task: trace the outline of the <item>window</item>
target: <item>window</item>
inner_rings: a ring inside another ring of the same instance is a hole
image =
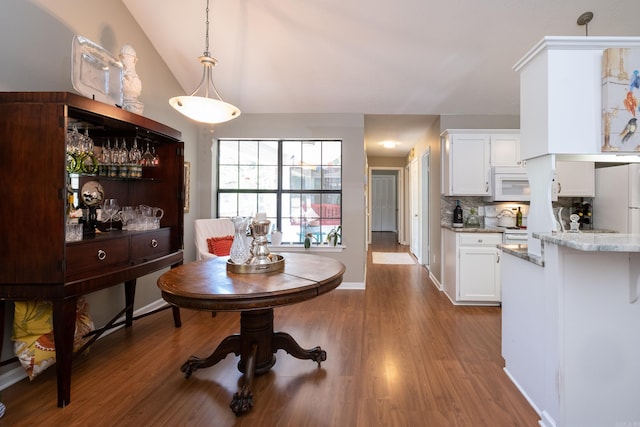
[[[217,217],[249,216],[258,212],[265,212],[272,223],[272,228],[282,230],[284,243],[302,243],[309,232],[317,242],[323,242],[330,231],[341,225],[342,167],[342,140],[236,140],[220,139],[218,144]]]

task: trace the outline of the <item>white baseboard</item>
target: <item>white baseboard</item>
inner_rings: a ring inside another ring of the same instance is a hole
[[[504,367],[503,370],[511,381],[525,398],[532,408],[541,418],[538,422],[540,426],[547,427],[555,427],[555,423],[546,411],[540,411],[540,410],[528,395],[521,387],[517,380],[511,375],[507,367]],[[544,421],[546,418],[546,423]]]
[[[540,421],[539,419],[539,425],[542,427],[556,427],[556,425],[555,421],[550,415],[547,411],[542,411],[542,417]]]
[[[20,362],[14,362],[16,363],[6,366],[14,368],[0,375],[0,390],[3,390],[27,377],[27,374],[19,363]]]
[[[7,365],[10,369],[10,370],[0,375],[0,390],[3,390],[20,381],[28,376],[18,361],[13,364]],[[134,316],[137,316],[145,314],[168,305],[162,298],[134,311]],[[105,331],[100,337],[100,339],[124,327],[122,324],[121,326]],[[125,320],[125,316],[123,316],[115,321],[117,322]]]
[[[429,269],[429,277],[430,279],[438,290],[442,291],[443,289],[442,285],[441,284],[437,279],[431,272]]]
[[[338,286],[337,290],[365,290],[365,283],[363,282],[343,282]]]

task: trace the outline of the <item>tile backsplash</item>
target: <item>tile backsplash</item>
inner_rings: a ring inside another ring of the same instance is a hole
[[[502,205],[506,202],[487,202],[484,197],[460,196],[455,197],[441,196],[441,224],[448,226],[452,225],[453,214],[453,210],[456,205],[456,200],[460,200],[460,204],[463,210],[463,218],[466,219],[470,212],[470,208],[474,208],[478,214],[478,208],[489,205]],[[553,202],[553,207],[565,207],[567,213],[569,212],[571,207],[576,203],[580,203],[583,199],[566,197],[567,198],[559,198],[558,202]],[[480,215],[481,224],[484,225],[484,217]],[[526,202],[515,202],[513,203],[528,205]]]

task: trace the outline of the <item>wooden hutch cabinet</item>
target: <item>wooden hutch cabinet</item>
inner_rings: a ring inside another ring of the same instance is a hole
[[[94,335],[93,340],[125,312],[125,326],[132,325],[136,278],[164,268],[177,266],[183,262],[184,147],[180,132],[142,116],[74,94],[41,92],[0,93],[0,183],[0,195],[3,215],[0,224],[0,297],[3,309],[5,300],[52,300],[59,407],[70,404],[71,372],[77,297],[124,283],[126,307]],[[145,205],[163,208],[164,214],[157,229],[142,231],[128,231],[118,230],[84,235],[81,241],[65,242],[65,225],[67,221],[67,193],[71,175],[67,172],[66,135],[74,126],[83,132],[86,128],[98,151],[105,142],[124,138],[130,146],[137,137],[142,150],[148,142],[159,156],[159,166],[142,168],[142,175],[135,178],[110,178],[103,176],[80,174],[75,177],[80,188],[89,181],[98,181],[104,189],[105,198],[116,198],[121,206]],[[179,310],[173,307],[175,326],[180,326]]]

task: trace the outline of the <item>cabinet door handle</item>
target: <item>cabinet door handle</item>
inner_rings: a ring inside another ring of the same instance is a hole
[[[500,255],[498,252],[497,256],[497,260],[496,263],[499,264],[500,262]]]
[[[106,259],[107,254],[104,250],[100,249],[99,251],[98,249],[97,256],[98,260],[102,261]]]
[[[157,248],[158,244],[158,241],[155,239],[151,239],[150,244],[151,247],[153,248]]]
[[[561,184],[558,180],[557,184],[558,194],[560,194],[562,190],[561,189]]]

